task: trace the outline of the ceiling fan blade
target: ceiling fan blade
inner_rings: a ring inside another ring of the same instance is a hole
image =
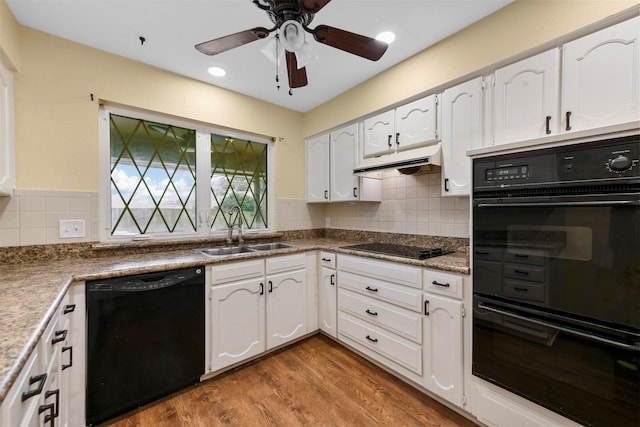
[[[313,30],[313,34],[316,41],[364,58],[375,61],[381,58],[388,48],[388,44],[369,37],[325,25],[319,25]]]
[[[267,37],[270,32],[271,31],[263,27],[258,27],[251,29],[232,34],[215,39],[195,45],[196,49],[204,54],[212,56],[217,54],[243,45]]]
[[[297,88],[305,86],[308,84],[306,71],[305,67],[299,69],[297,65],[297,60],[295,54],[286,50],[286,58],[287,68],[289,83],[289,88]]]
[[[332,0],[302,0],[302,5],[305,11],[309,13],[316,13],[329,3]]]

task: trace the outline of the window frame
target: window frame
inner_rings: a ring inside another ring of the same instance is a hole
[[[101,242],[123,242],[143,240],[181,240],[206,237],[211,238],[226,237],[227,230],[212,230],[210,226],[210,209],[201,206],[211,206],[210,176],[211,172],[211,134],[217,134],[264,144],[267,148],[267,223],[265,229],[255,230],[243,229],[243,234],[267,234],[273,231],[275,179],[273,140],[268,137],[167,115],[129,107],[123,107],[106,104],[101,104],[99,114],[99,183],[99,237]],[[177,232],[125,235],[111,235],[111,187],[110,114],[130,117],[136,119],[161,123],[196,130],[196,231],[192,233]]]

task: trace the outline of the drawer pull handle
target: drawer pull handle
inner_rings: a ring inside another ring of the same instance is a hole
[[[336,282],[335,284],[335,274],[331,274],[330,279],[330,284],[331,286],[335,286]]]
[[[392,135],[388,135],[388,147],[391,148],[392,146],[392,141],[391,143]]]
[[[367,291],[374,292],[378,292],[378,289],[376,288],[372,288],[368,286],[365,288]]]
[[[66,305],[63,311],[63,314],[67,314],[71,313],[75,311],[76,305],[74,304],[68,304],[70,305]]]
[[[448,283],[442,283],[438,282],[435,280],[431,282],[433,283],[431,284],[443,287],[450,287],[450,284]]]
[[[67,364],[62,364],[61,369],[64,370],[73,366],[73,351],[72,346],[66,346],[61,349],[62,354],[63,353],[67,351],[69,352],[69,363]]]
[[[529,258],[529,255],[521,254],[515,254],[516,259],[517,258],[521,258],[525,259]]]
[[[271,293],[273,292],[273,284],[271,280],[268,281],[269,287],[269,288],[268,292]]]
[[[378,314],[377,312],[373,312],[368,309],[367,308],[365,312],[370,315],[373,316],[377,316]]]
[[[55,331],[54,336],[54,337],[51,342],[52,345],[56,344],[65,340],[67,336],[67,330],[63,330],[59,331]]]
[[[46,414],[44,418],[44,424],[49,423],[50,423],[51,427],[55,426],[54,425],[54,404],[52,403],[53,404],[40,405],[38,410],[38,414],[42,414],[44,412],[49,411],[49,414]]]
[[[50,391],[45,392],[45,400],[52,396],[55,396],[55,401],[53,415],[54,418],[59,416],[59,405],[60,391],[61,390],[57,389],[56,390]]]
[[[546,122],[545,126],[546,128],[545,132],[547,135],[551,134],[550,124],[552,117],[553,116],[546,116]]]
[[[45,383],[47,379],[47,374],[41,374],[43,375],[34,376],[30,377],[29,382],[30,386],[36,383],[39,383],[36,389],[27,391],[28,392],[23,392],[21,399],[23,402],[32,397],[39,395],[42,391],[44,387]]]
[[[565,130],[568,131],[570,131],[572,128],[570,124],[570,120],[572,113],[569,111],[567,111],[565,115],[566,119],[566,126]]]
[[[424,305],[424,314],[427,316],[429,316],[430,312],[429,314],[428,308],[429,300],[425,300]]]
[[[515,286],[514,289],[514,290],[522,292],[528,292],[529,289],[528,288],[524,288]]]
[[[324,258],[323,256],[322,261],[326,262],[330,262],[332,260],[328,258]]]
[[[517,274],[524,275],[529,275],[529,273],[530,272],[516,269],[513,271]]]
[[[259,295],[264,295],[264,283],[261,282],[259,285],[260,287],[260,291]]]
[[[368,334],[365,338],[371,342],[376,343],[378,342],[378,339],[376,338],[371,338]]]

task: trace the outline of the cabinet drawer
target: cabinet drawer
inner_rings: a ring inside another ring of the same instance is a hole
[[[545,272],[543,267],[528,266],[520,265],[509,264],[505,264],[504,269],[504,275],[505,277],[538,282],[544,282],[545,278]]]
[[[393,263],[394,262],[379,261],[361,257],[345,255],[340,255],[338,259],[338,266],[341,271],[346,271],[379,279],[419,289],[422,289],[421,274],[421,268]]]
[[[419,375],[422,375],[422,349],[420,345],[411,342],[401,337],[358,319],[344,312],[339,312],[338,325],[339,334],[349,337],[360,344],[382,355],[392,361],[402,366]]]
[[[303,253],[296,254],[272,257],[273,258],[267,258],[266,263],[266,274],[268,275],[288,271],[303,269],[305,268],[305,254]]]
[[[39,366],[40,364],[38,351],[36,348],[29,357],[26,364],[21,371],[16,381],[9,391],[1,407],[0,416],[0,424],[10,426],[18,426],[26,420],[36,416],[37,406],[44,393],[47,377],[43,376],[44,372]],[[40,393],[35,392],[42,386]],[[23,396],[27,398],[24,401]]]
[[[500,261],[502,260],[503,252],[503,248],[499,247],[483,247],[479,246],[474,249],[473,254],[475,260],[479,260]]]
[[[339,288],[348,289],[354,292],[387,302],[418,312],[422,312],[422,293],[414,289],[366,277],[361,276],[346,272],[341,272],[338,275],[338,284]]]
[[[427,291],[438,294],[444,295],[458,299],[462,299],[463,295],[463,278],[452,274],[437,272],[429,270],[425,270],[423,274],[424,276],[424,289]]]
[[[545,301],[545,284],[541,283],[521,281],[510,279],[505,279],[503,283],[503,292],[506,297],[511,297],[519,300],[543,302]]]
[[[234,281],[239,281],[256,277],[264,276],[264,260],[260,259],[261,260],[255,260],[242,262],[238,262],[226,264],[214,265],[211,269],[211,283],[214,285]]]
[[[321,252],[320,255],[320,266],[335,269],[336,267],[336,255],[333,253],[325,252]]]
[[[61,348],[67,345],[69,341],[69,321],[64,322],[64,317],[57,314],[53,318],[49,323],[43,335],[40,340],[38,347],[38,351],[40,355],[40,368],[44,370],[48,369],[49,365],[55,354]]]
[[[505,262],[520,263],[526,264],[537,265],[541,266],[544,265],[545,259],[544,253],[539,255],[535,254],[514,253],[507,250],[504,254],[504,258]]]
[[[417,313],[360,295],[344,289],[340,289],[338,297],[339,309],[358,317],[372,324],[377,325],[397,334],[405,337],[419,344],[422,344],[422,315]]]

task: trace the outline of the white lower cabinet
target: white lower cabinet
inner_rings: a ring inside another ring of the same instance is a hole
[[[211,266],[210,316],[211,356],[210,372],[213,372],[246,360],[304,335],[308,332],[307,309],[308,300],[304,253],[291,255]]]
[[[337,290],[336,258],[335,254],[326,252],[320,252],[320,279],[318,283],[318,312],[319,328],[325,333],[337,339]]]
[[[83,363],[74,363],[73,357],[74,343],[84,340],[83,336],[72,340],[73,334],[79,323],[84,322],[84,311],[80,312],[70,292],[65,295],[58,309],[48,324],[40,341],[27,360],[16,381],[10,389],[0,409],[0,425],[13,427],[50,426],[75,426],[84,425],[84,410],[74,406],[78,402],[73,400],[77,395],[79,387],[83,384],[84,372],[78,369]],[[76,361],[83,358],[83,352],[76,356]],[[80,392],[84,397],[84,387]],[[82,398],[82,408],[84,408],[84,398]]]

